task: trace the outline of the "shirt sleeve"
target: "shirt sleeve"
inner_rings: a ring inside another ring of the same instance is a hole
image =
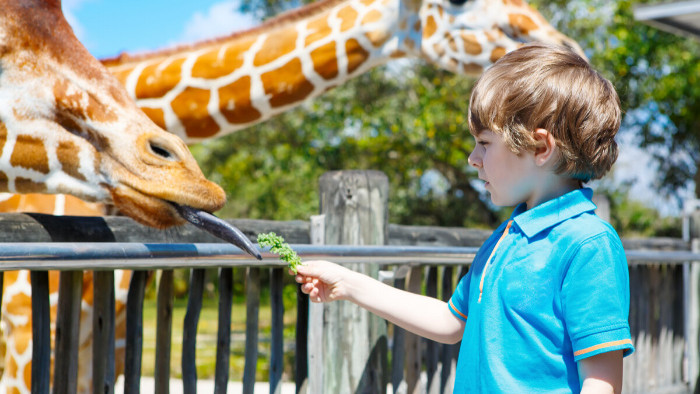
[[[448,306],[450,310],[455,316],[463,321],[467,321],[468,311],[468,300],[470,283],[472,275],[472,270],[470,269],[462,278],[458,284],[456,289],[452,296],[448,302]]]
[[[625,357],[634,351],[628,320],[630,296],[629,285],[629,273],[626,258],[620,241],[616,234],[602,233],[583,242],[572,258],[563,278],[561,299],[565,323],[573,348],[575,361],[614,350],[623,350]]]

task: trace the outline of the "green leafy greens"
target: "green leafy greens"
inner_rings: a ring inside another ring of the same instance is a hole
[[[281,260],[287,262],[290,269],[296,274],[297,272],[297,266],[301,264],[301,259],[297,254],[288,244],[284,242],[284,239],[273,232],[268,233],[262,233],[258,234],[257,241],[260,246],[269,246],[271,247],[270,251],[279,255]]]

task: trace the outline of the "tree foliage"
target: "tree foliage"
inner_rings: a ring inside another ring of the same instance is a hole
[[[657,185],[664,193],[673,195],[695,177],[696,195],[700,196],[700,179],[696,176],[700,155],[700,45],[697,40],[668,33],[634,20],[634,8],[659,1],[619,0],[537,0],[536,4],[544,14],[552,19],[563,32],[576,39],[584,47],[593,65],[614,83],[620,96],[625,115],[623,131],[635,133],[639,145],[652,154],[659,166],[660,174]]]

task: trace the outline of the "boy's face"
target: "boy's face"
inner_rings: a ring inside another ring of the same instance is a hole
[[[492,203],[498,206],[514,206],[523,202],[527,202],[530,208],[533,201],[538,183],[539,168],[535,164],[533,152],[513,153],[506,144],[501,135],[486,129],[475,136],[476,144],[468,159],[469,164],[477,169],[479,178],[485,181],[485,188],[490,194]]]

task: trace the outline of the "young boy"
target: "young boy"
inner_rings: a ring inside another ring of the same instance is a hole
[[[474,87],[470,100],[469,125],[477,143],[468,161],[477,170],[495,206],[516,206],[510,220],[500,226],[479,250],[467,275],[462,279],[448,303],[399,290],[327,261],[313,261],[299,267],[296,279],[314,303],[347,299],[414,333],[446,344],[462,340],[454,392],[588,392],[620,393],[622,384],[622,357],[633,352],[628,321],[629,299],[628,267],[620,239],[613,228],[595,215],[591,189],[582,188],[583,182],[602,177],[617,159],[617,146],[614,140],[621,118],[619,99],[611,83],[594,71],[586,61],[568,49],[532,43],[506,55],[485,72]]]

